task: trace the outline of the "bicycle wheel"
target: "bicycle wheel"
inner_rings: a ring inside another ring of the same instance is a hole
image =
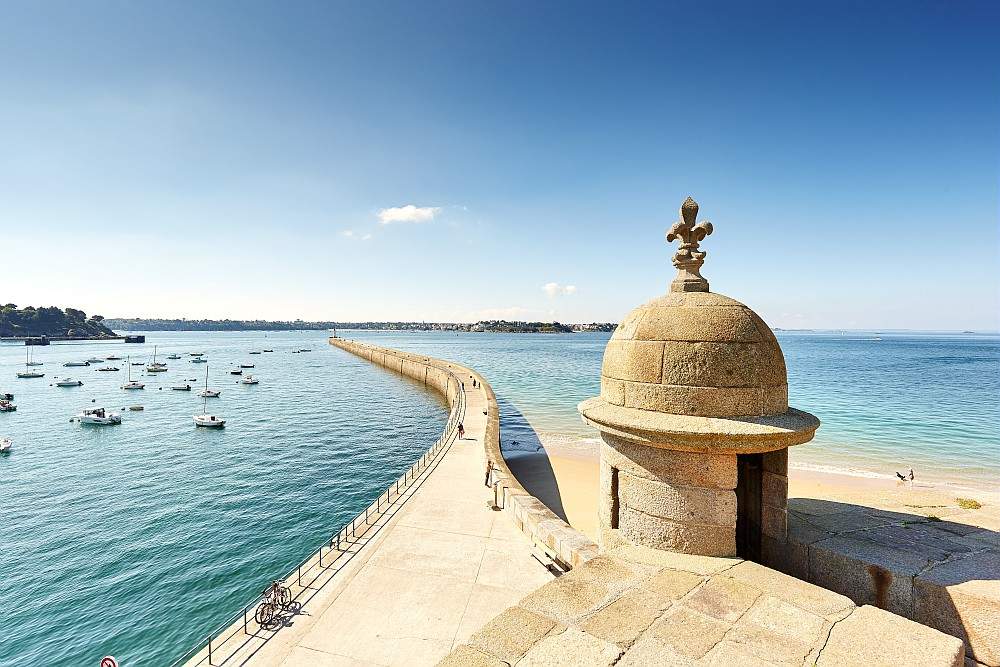
[[[275,596],[276,603],[283,609],[286,609],[291,603],[291,595],[289,587],[279,586]]]
[[[274,618],[276,609],[274,604],[270,602],[262,602],[257,608],[255,615],[255,620],[260,627],[266,627],[270,625]]]

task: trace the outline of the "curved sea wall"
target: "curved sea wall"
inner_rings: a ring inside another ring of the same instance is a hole
[[[484,470],[488,460],[492,468],[491,479],[496,507],[508,514],[516,526],[536,545],[565,569],[571,569],[598,555],[598,546],[551,511],[547,506],[524,489],[509,468],[501,452],[499,412],[494,391],[488,382],[477,372],[462,365],[426,356],[334,337],[329,339],[330,344],[423,383],[439,392],[452,404],[456,399],[461,388],[454,384],[452,373],[481,385],[486,397],[485,414],[487,421],[483,444]]]

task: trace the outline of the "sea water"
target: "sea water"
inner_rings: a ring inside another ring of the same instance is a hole
[[[437,438],[448,416],[444,401],[420,385],[328,345],[325,332],[258,333],[149,333],[146,345],[89,342],[33,348],[44,379],[15,379],[24,366],[24,345],[0,344],[0,393],[14,392],[18,411],[0,414],[0,435],[14,439],[14,451],[0,457],[0,665],[96,666],[103,655],[114,654],[122,665],[166,665],[199,642],[214,628],[318,547],[378,495]],[[101,364],[66,369],[62,362],[116,354],[149,363],[154,342],[169,371],[155,375],[133,366],[133,377],[146,383],[146,390],[126,392],[118,388],[125,380],[126,360],[107,362],[122,369],[120,373],[98,372]],[[205,364],[192,364],[188,352],[205,352],[212,388],[222,390],[221,398],[207,400],[208,410],[228,420],[223,430],[196,428],[191,416],[202,413]],[[99,405],[122,413],[121,426],[82,426],[68,420],[83,409]],[[229,370],[240,363],[254,363],[259,385],[242,386]],[[56,377],[81,378],[83,387],[55,388]],[[190,380],[191,392],[171,391],[170,385]],[[141,413],[120,410],[132,404],[145,406]],[[185,355],[179,360],[164,359],[173,351]],[[248,355],[266,347],[274,353]]]
[[[899,332],[780,332],[775,333],[783,350],[788,371],[790,405],[815,414],[823,423],[812,443],[792,448],[790,462],[793,467],[893,478],[896,470],[907,474],[911,467],[923,481],[937,481],[975,489],[1000,490],[1000,335]],[[342,334],[377,344],[453,359],[477,369],[491,382],[500,402],[502,435],[506,452],[535,448],[542,441],[593,456],[598,442],[596,431],[581,421],[576,403],[599,394],[601,359],[610,333],[538,334],[355,332]]]
[[[47,376],[39,380],[14,379],[24,360],[24,346],[0,345],[0,392],[15,392],[19,411],[0,415],[0,434],[15,438],[15,451],[0,459],[0,551],[4,580],[0,588],[0,664],[88,665],[111,653],[128,665],[167,665],[257,594],[273,577],[282,575],[372,500],[436,438],[447,416],[442,400],[416,383],[327,345],[323,332],[258,333],[149,333],[148,344],[86,343],[34,349]],[[788,366],[790,404],[815,414],[824,422],[813,443],[792,449],[792,465],[881,477],[912,468],[920,478],[995,490],[1000,479],[1000,336],[858,332],[777,332]],[[585,333],[560,335],[350,331],[341,336],[457,361],[481,371],[498,393],[503,444],[508,452],[538,448],[542,441],[592,456],[598,443],[594,430],[580,420],[575,404],[598,393],[601,358],[610,333]],[[61,367],[62,362],[115,353],[149,362],[154,343],[160,355],[204,351],[210,362],[211,386],[224,392],[208,409],[230,420],[221,432],[194,428],[191,416],[202,411],[203,401],[195,395],[206,371],[186,356],[161,375],[141,375],[145,391],[122,393],[123,373]],[[97,428],[68,423],[70,415],[96,405],[119,409],[130,404],[144,404],[145,412],[124,412],[122,426]],[[239,362],[255,363],[262,384],[246,387],[227,372]],[[83,388],[53,388],[56,375],[82,378]],[[173,392],[168,387],[179,380],[191,380],[193,392]],[[273,354],[247,355],[266,346]]]

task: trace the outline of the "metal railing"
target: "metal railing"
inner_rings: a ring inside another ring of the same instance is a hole
[[[333,536],[279,579],[285,584],[294,581],[299,589],[293,597],[293,601],[307,590],[309,583],[303,586],[302,576],[315,569],[319,570],[313,581],[335,564],[343,554],[351,554],[352,538],[357,539],[360,526],[362,537],[374,524],[369,522],[372,516],[376,517],[376,523],[396,501],[401,499],[421,475],[455,439],[458,424],[464,420],[466,408],[466,397],[462,380],[448,369],[436,367],[447,374],[446,398],[454,384],[457,394],[441,436],[420,458],[371,503]],[[249,614],[266,596],[261,593],[235,613],[230,616],[206,635],[206,641],[197,645],[171,663],[171,667],[179,667],[207,648],[207,665],[213,665],[213,642],[217,648],[241,632],[237,624],[242,617],[242,633],[250,635],[249,626],[256,623]],[[324,549],[326,549],[328,561],[324,564]],[[337,553],[331,560],[330,552]],[[223,637],[227,629],[232,630]]]

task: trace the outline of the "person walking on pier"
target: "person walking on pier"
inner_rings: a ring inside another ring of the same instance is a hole
[[[458,431],[459,439],[464,439],[465,431],[464,426],[461,422],[458,426]]]

